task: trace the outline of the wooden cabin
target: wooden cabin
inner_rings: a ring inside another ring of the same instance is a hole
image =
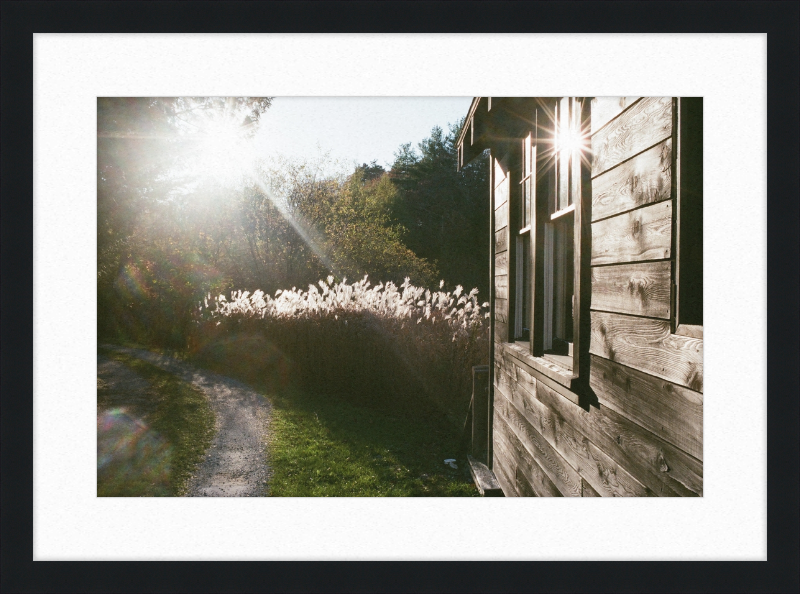
[[[480,454],[506,496],[703,496],[702,166],[702,98],[661,97],[552,97],[518,98],[475,97],[458,142],[459,168],[476,158],[489,158],[491,171],[489,192],[492,292],[490,297],[493,341],[487,405],[473,409],[486,412],[487,445]]]

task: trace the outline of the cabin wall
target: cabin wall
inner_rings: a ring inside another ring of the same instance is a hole
[[[504,170],[497,160],[493,158],[492,184],[493,188],[494,226],[494,242],[493,246],[494,268],[494,332],[495,340],[504,340],[508,333],[509,293],[509,197],[510,182],[508,172]]]
[[[492,178],[494,285],[494,336],[492,468],[506,496],[702,496],[703,336],[677,334],[674,314],[678,159],[675,129],[675,103],[672,98],[605,97],[592,100],[591,143],[591,196],[583,196],[592,229],[588,241],[590,276],[590,335],[581,338],[588,346],[589,374],[574,385],[549,369],[547,360],[533,357],[523,347],[508,342],[510,276],[509,271],[509,189],[516,181],[507,167],[493,158]]]

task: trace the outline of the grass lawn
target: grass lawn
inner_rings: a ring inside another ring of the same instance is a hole
[[[273,407],[271,426],[272,441],[269,446],[269,457],[273,472],[270,495],[295,497],[310,496],[479,496],[471,479],[465,459],[457,459],[458,470],[444,464],[444,459],[457,457],[458,434],[452,428],[435,419],[414,419],[349,403],[338,399],[288,389],[278,393],[269,394]]]
[[[145,404],[144,425],[134,423],[116,408],[104,415],[105,423],[113,433],[104,434],[119,438],[112,443],[113,448],[102,469],[98,459],[98,496],[182,496],[186,491],[188,480],[212,441],[215,422],[214,415],[206,399],[200,391],[169,373],[153,365],[130,356],[101,348],[102,355],[124,364],[146,379],[150,386]],[[109,396],[98,389],[98,408],[107,408]]]

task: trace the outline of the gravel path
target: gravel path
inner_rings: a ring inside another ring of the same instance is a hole
[[[146,379],[122,363],[97,354],[97,383],[99,400],[98,405],[98,417],[112,407],[125,407],[130,413],[140,417],[146,416],[150,411],[148,392],[150,385]]]
[[[266,446],[270,404],[264,397],[240,382],[227,377],[199,369],[166,356],[146,351],[110,345],[101,345],[106,348],[124,353],[146,361],[174,374],[202,391],[208,399],[216,418],[216,434],[204,459],[189,482],[187,496],[246,497],[257,497],[267,495],[270,472],[266,457]]]

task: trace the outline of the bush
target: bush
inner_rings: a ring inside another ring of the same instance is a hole
[[[370,288],[367,277],[352,284],[335,282],[330,278],[304,290],[277,291],[275,298],[260,292],[233,292],[230,301],[221,295],[212,301],[210,295],[199,307],[189,349],[207,365],[235,375],[277,387],[296,380],[301,386],[341,397],[359,404],[387,408],[405,414],[430,414],[438,410],[453,423],[463,422],[471,394],[471,367],[489,361],[488,303],[478,304],[476,289],[465,295],[461,286],[450,292],[428,290],[410,285],[409,278],[399,287],[390,282]]]

